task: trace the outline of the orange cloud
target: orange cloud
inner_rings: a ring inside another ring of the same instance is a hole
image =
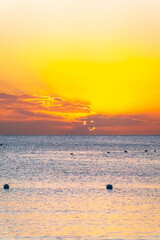
[[[51,119],[56,116],[67,119],[74,118],[78,116],[85,116],[90,114],[90,107],[81,103],[77,102],[70,102],[63,99],[59,97],[51,97],[32,95],[25,94],[21,95],[15,95],[2,92],[1,94],[0,92],[0,97],[1,115],[3,120],[16,119],[20,119],[18,120],[25,118],[25,120],[42,119]]]
[[[86,135],[95,134],[100,135],[115,134],[138,134],[152,134],[156,135],[160,134],[160,121],[159,117],[151,117],[148,115],[117,115],[113,116],[94,113],[93,108],[85,103],[69,101],[60,97],[61,96],[50,97],[35,95],[24,94],[18,95],[1,92],[0,95],[0,113],[1,117],[0,122],[0,134],[55,134],[61,135],[65,134]]]

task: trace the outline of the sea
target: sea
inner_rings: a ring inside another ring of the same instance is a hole
[[[160,240],[160,136],[14,136],[0,136],[0,137],[0,239],[7,240],[18,239],[22,240],[27,239],[43,239],[50,240],[55,239],[59,240],[66,239],[103,240],[107,239],[118,240]],[[105,189],[108,184],[113,186],[112,190]],[[4,184],[9,184],[9,189],[4,189]]]

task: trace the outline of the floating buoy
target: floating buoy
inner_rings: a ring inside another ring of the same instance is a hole
[[[113,189],[113,186],[110,184],[109,183],[106,187],[106,189],[111,190]]]
[[[2,142],[0,145],[1,146],[3,146]]]
[[[127,153],[126,149],[124,152]]]
[[[153,151],[156,152],[156,150]]]
[[[148,150],[145,150],[145,152],[148,152]]]
[[[107,153],[109,154],[111,152],[108,151]]]
[[[9,189],[9,185],[7,184],[5,184],[4,187],[4,189]]]
[[[73,153],[70,153],[70,155],[73,155]]]

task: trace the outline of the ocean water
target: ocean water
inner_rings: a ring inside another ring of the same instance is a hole
[[[142,240],[160,239],[160,136],[0,136],[0,168],[0,239],[4,239],[8,240],[15,239],[59,239],[115,239],[113,240],[132,239]],[[2,186],[7,182],[10,186],[10,190],[4,190]],[[106,190],[106,184],[113,184],[113,190]]]

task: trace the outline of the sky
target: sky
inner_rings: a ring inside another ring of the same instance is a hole
[[[160,135],[160,130],[160,52],[160,0],[154,0],[57,0],[0,0],[0,130],[0,134],[20,134],[91,135]]]

